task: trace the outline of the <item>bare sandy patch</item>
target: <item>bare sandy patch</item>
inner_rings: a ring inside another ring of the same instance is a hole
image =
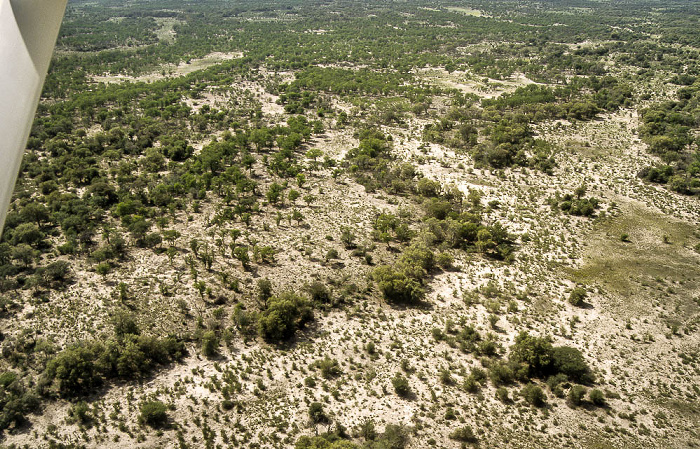
[[[166,78],[183,76],[199,70],[202,70],[222,62],[243,57],[243,52],[232,52],[228,53],[218,52],[213,52],[201,58],[195,59],[188,61],[182,62],[176,66],[171,64],[164,65],[160,72],[154,72],[147,74],[136,76],[131,76],[119,74],[96,75],[92,77],[94,82],[113,83],[119,83],[127,81],[136,82],[146,82],[148,83]]]

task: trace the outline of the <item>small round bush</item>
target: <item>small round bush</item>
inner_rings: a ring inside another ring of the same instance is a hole
[[[508,391],[505,387],[499,387],[496,391],[496,396],[500,401],[505,403],[510,401],[509,400]]]
[[[581,306],[587,295],[585,289],[581,287],[575,287],[571,292],[568,299],[569,303],[577,307]]]
[[[595,405],[600,407],[605,405],[605,397],[602,391],[598,389],[594,389],[589,392],[588,399]]]
[[[542,389],[538,386],[532,383],[528,383],[521,391],[521,394],[525,400],[527,402],[531,405],[536,407],[540,407],[545,406],[546,396]]]
[[[141,404],[140,409],[139,423],[148,425],[152,427],[161,427],[165,425],[168,419],[166,411],[166,405],[160,401],[146,401]]]
[[[392,384],[397,395],[404,397],[408,396],[410,392],[410,388],[409,384],[408,379],[399,373],[397,373],[392,380]]]
[[[586,391],[585,387],[578,385],[574,385],[570,390],[568,396],[568,401],[571,405],[575,406],[579,406],[583,402]]]

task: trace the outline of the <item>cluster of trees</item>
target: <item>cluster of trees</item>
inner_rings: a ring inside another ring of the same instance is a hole
[[[533,84],[516,89],[513,93],[503,95],[494,99],[482,99],[482,106],[487,109],[495,109],[501,111],[515,111],[530,118],[534,122],[562,118],[580,120],[591,120],[599,111],[613,111],[622,106],[629,106],[632,98],[632,90],[630,86],[611,76],[574,77],[563,86],[555,88]]]
[[[547,397],[542,388],[531,381],[534,379],[545,380],[548,387],[555,396],[564,397],[563,387],[571,391],[578,390],[575,384],[592,384],[595,379],[584,357],[578,349],[567,346],[553,346],[550,338],[533,336],[525,332],[519,333],[509,351],[508,358],[503,360],[495,359],[501,351],[500,346],[490,334],[484,338],[471,326],[466,326],[455,334],[454,340],[463,351],[492,358],[487,363],[488,372],[476,367],[464,380],[463,387],[467,392],[475,393],[490,380],[497,389],[497,395],[503,400],[507,400],[507,391],[503,386],[521,382],[525,384],[521,392],[526,401],[538,407],[544,405]],[[440,338],[444,337],[441,332],[433,333]]]
[[[393,241],[411,245],[404,249],[396,264],[379,266],[373,272],[372,276],[387,302],[402,304],[415,304],[421,300],[424,294],[424,286],[430,273],[439,265],[449,269],[452,257],[446,253],[436,256],[430,248],[440,245],[447,248],[475,250],[500,260],[512,260],[513,248],[510,235],[499,223],[489,226],[483,225],[479,214],[480,206],[478,195],[472,194],[471,203],[473,207],[470,211],[465,205],[463,193],[455,188],[444,190],[438,182],[418,177],[415,168],[409,164],[393,164],[390,148],[390,142],[379,130],[364,130],[359,133],[360,145],[347,153],[345,163],[361,185],[371,191],[380,187],[393,194],[414,194],[416,200],[422,203],[425,214],[419,235],[411,230],[407,222],[392,214],[383,213],[376,216],[372,237],[388,244]]]
[[[29,347],[25,351],[43,352],[43,357],[34,357],[33,359],[17,360],[18,365],[26,367],[21,374],[14,371],[5,371],[0,374],[0,432],[12,427],[20,426],[27,422],[27,415],[40,407],[42,401],[57,395],[69,399],[76,399],[93,393],[100,387],[110,380],[134,380],[147,375],[167,363],[181,359],[185,353],[184,342],[174,337],[157,338],[152,336],[142,335],[132,316],[124,312],[115,314],[112,321],[115,330],[112,336],[102,341],[98,340],[80,342],[67,347],[53,356],[54,350],[45,342],[38,341],[28,342]],[[34,381],[26,370],[27,366],[37,366],[44,367],[38,381]],[[87,418],[76,417],[82,421]]]
[[[279,90],[287,92],[324,92],[341,95],[346,98],[355,94],[378,96],[416,94],[427,94],[440,92],[428,86],[424,87],[418,84],[413,74],[389,70],[377,70],[363,69],[357,70],[338,68],[330,68],[310,67],[296,73],[295,80],[288,85],[281,85]]]
[[[452,109],[435,123],[426,125],[423,134],[424,140],[444,144],[456,149],[471,152],[477,165],[501,168],[516,165],[533,167],[550,174],[555,166],[552,147],[544,141],[534,138],[531,125],[540,121],[553,119],[590,120],[602,111],[612,111],[631,103],[632,92],[629,86],[610,76],[594,77],[589,78],[575,77],[563,86],[555,88],[533,84],[522,87],[493,99],[482,99],[480,109],[474,105],[475,99],[456,98]]]
[[[59,48],[78,50],[104,50],[91,53],[65,53],[57,60],[64,74],[69,67],[78,67],[90,73],[110,72],[136,74],[152,70],[165,63],[177,64],[216,51],[243,51],[248,65],[266,64],[272,70],[300,70],[316,64],[353,65],[365,64],[374,69],[391,69],[404,73],[424,66],[445,66],[449,71],[465,67],[479,75],[502,80],[518,70],[539,81],[564,82],[567,75],[604,75],[607,65],[600,59],[613,55],[622,63],[651,68],[674,67],[684,59],[670,43],[691,42],[698,39],[692,25],[694,12],[675,13],[667,10],[642,27],[637,18],[639,11],[632,7],[624,11],[612,5],[595,5],[595,12],[570,14],[570,4],[559,4],[550,12],[531,10],[528,5],[485,4],[478,7],[488,11],[489,17],[473,17],[446,9],[450,4],[427,2],[424,10],[395,4],[389,9],[382,4],[370,5],[362,3],[334,4],[331,10],[304,4],[276,5],[264,13],[253,12],[255,5],[225,5],[212,1],[202,1],[185,8],[144,3],[133,6],[134,10],[121,11],[122,19],[110,20],[113,10],[108,18],[100,5],[82,4],[69,8],[65,26],[59,39]],[[174,22],[174,40],[157,41],[155,33],[160,26],[154,18],[166,17]],[[459,47],[483,41],[504,43],[492,49],[463,52]],[[572,51],[567,44],[600,39],[607,35],[610,41],[596,46],[583,46]],[[641,31],[662,36],[658,43],[639,42],[637,37]],[[128,51],[120,49],[125,43],[134,47]],[[324,25],[326,32],[310,32]],[[546,25],[556,22],[566,26],[553,27]],[[79,33],[88,27],[92,33]]]
[[[39,389],[46,395],[56,394],[69,398],[89,394],[109,380],[114,379],[133,380],[148,374],[158,367],[184,356],[185,350],[183,342],[173,337],[158,338],[141,334],[133,318],[123,313],[115,316],[115,335],[105,341],[87,341],[70,346],[59,353],[48,362],[39,383]]]
[[[693,195],[700,195],[700,140],[697,136],[699,126],[697,118],[700,113],[700,82],[692,77],[677,77],[676,82],[680,83],[693,81],[692,85],[678,89],[677,100],[660,103],[641,110],[640,114],[643,124],[640,130],[640,135],[648,147],[649,151],[662,159],[663,163],[657,166],[647,167],[640,172],[639,176],[647,181],[667,185],[669,189],[682,194]]]
[[[244,338],[253,338],[258,336],[270,344],[282,344],[293,338],[297,331],[301,330],[314,319],[314,310],[318,308],[332,305],[332,295],[328,288],[320,282],[314,282],[305,286],[303,294],[289,290],[274,294],[272,284],[266,277],[258,282],[257,302],[260,310],[247,311],[241,303],[235,307],[231,317],[235,327]]]
[[[92,22],[78,19],[68,20],[62,26],[59,36],[60,48],[79,52],[90,51],[98,51],[118,47],[129,47],[154,44],[158,41],[155,31],[158,25],[153,17],[129,17],[115,18],[104,11],[100,18],[98,13],[94,13]]]
[[[566,346],[553,346],[550,339],[546,337],[536,337],[521,331],[510,348],[507,360],[491,360],[488,365],[488,373],[476,367],[464,381],[465,391],[476,393],[489,379],[497,388],[496,396],[503,401],[508,401],[508,390],[503,386],[521,382],[525,384],[520,393],[525,401],[538,408],[545,404],[547,396],[540,386],[532,382],[533,379],[545,380],[548,387],[555,396],[564,397],[564,388],[569,389],[569,395],[579,397],[582,390],[585,394],[585,388],[578,384],[591,384],[595,379],[582,354],[578,349]],[[600,391],[596,390],[596,405],[603,405],[604,399],[600,397]],[[473,340],[474,331],[470,331]],[[578,401],[575,405],[580,405],[580,397]]]
[[[26,416],[37,409],[40,403],[40,399],[33,389],[27,386],[25,382],[14,371],[5,371],[0,376],[0,434],[11,426],[19,427],[26,422]]]
[[[548,201],[552,208],[560,210],[568,214],[578,216],[591,217],[595,215],[597,209],[599,208],[600,202],[596,197],[584,197],[586,190],[586,186],[581,186],[574,191],[574,193],[568,193],[562,196],[558,192],[555,196],[548,199]]]

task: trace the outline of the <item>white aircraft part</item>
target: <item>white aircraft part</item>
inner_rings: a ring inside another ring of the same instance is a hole
[[[6,215],[25,148],[65,9],[67,0],[0,0],[0,236],[3,230]]]

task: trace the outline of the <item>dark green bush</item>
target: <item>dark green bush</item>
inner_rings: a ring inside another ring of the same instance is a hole
[[[532,405],[536,407],[541,407],[545,405],[546,400],[546,396],[542,389],[538,386],[532,383],[528,383],[530,384],[525,385],[521,391],[521,394],[525,401]]]
[[[266,309],[261,312],[258,321],[259,334],[266,340],[270,342],[279,343],[294,336],[295,331],[304,327],[306,323],[313,319],[313,309],[307,299],[293,292],[285,292],[276,297],[272,297],[268,300]]]
[[[507,388],[506,388],[502,386],[496,389],[496,398],[502,402],[505,403],[510,402],[510,398],[509,397]]]
[[[91,393],[108,379],[119,378],[128,380],[140,377],[152,371],[155,367],[181,358],[184,354],[184,343],[170,337],[160,339],[148,336],[126,334],[122,338],[111,339],[104,343],[99,341],[85,342],[66,348],[48,362],[42,375],[41,384],[47,392],[54,391],[65,397],[76,397]]]
[[[581,287],[575,287],[571,292],[568,299],[569,303],[577,307],[581,305],[586,298],[587,294],[585,289]]]
[[[219,344],[219,339],[215,332],[211,331],[208,331],[203,334],[202,339],[202,354],[207,357],[211,357],[215,356],[218,350]]]
[[[309,417],[313,423],[324,423],[329,422],[329,418],[325,412],[321,403],[317,402],[310,403],[309,412]]]
[[[489,377],[494,386],[504,385],[513,383],[515,380],[515,373],[512,365],[501,361],[499,361],[492,364],[489,369]]]
[[[140,408],[139,423],[148,425],[152,427],[162,427],[167,424],[168,418],[166,410],[168,409],[162,401],[146,401],[140,404]]]
[[[606,405],[606,402],[605,397],[602,391],[598,389],[592,389],[589,393],[588,398],[590,402],[597,406],[601,407]]]
[[[26,387],[23,381],[19,379],[16,373],[8,371],[0,374],[0,433],[11,426],[18,426],[24,424],[27,420],[26,416],[37,409],[39,405],[39,400],[35,393]]]
[[[582,386],[578,385],[574,385],[569,391],[568,396],[567,394],[567,399],[570,405],[575,406],[579,406],[583,402],[586,392],[586,388]]]
[[[465,426],[457,429],[450,433],[449,438],[462,442],[469,443],[477,443],[478,439],[475,434],[470,425]]]
[[[544,338],[532,336],[525,332],[521,332],[516,338],[514,343],[511,347],[509,358],[512,362],[526,364],[529,376],[540,376],[549,371],[552,361],[552,346],[549,338]]]
[[[397,373],[392,379],[392,384],[397,395],[401,397],[407,397],[410,393],[410,386],[407,378],[399,373]]]
[[[420,281],[390,266],[380,266],[373,271],[373,277],[384,297],[389,303],[406,304],[414,304],[420,301],[423,297],[425,293]]]
[[[571,381],[582,383],[589,383],[593,382],[594,378],[582,354],[578,349],[565,346],[552,348],[551,358],[552,360],[552,370],[553,374],[562,373],[568,376]]]

